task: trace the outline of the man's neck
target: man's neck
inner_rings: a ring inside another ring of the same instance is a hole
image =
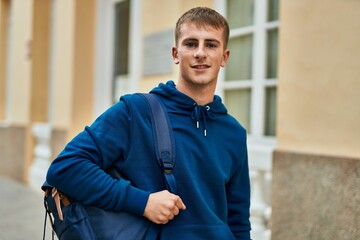
[[[193,99],[198,105],[202,106],[207,104],[213,101],[215,89],[213,86],[205,85],[201,85],[187,84],[181,81],[180,80],[176,86],[177,90],[183,93]]]

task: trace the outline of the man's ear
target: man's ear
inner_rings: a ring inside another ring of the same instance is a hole
[[[230,56],[230,50],[228,49],[226,49],[223,54],[223,59],[221,65],[221,67],[225,67],[226,64]]]
[[[173,60],[175,64],[179,64],[178,53],[177,49],[174,45],[174,47],[172,47],[172,54]]]

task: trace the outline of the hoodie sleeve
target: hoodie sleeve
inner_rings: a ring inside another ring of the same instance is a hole
[[[227,186],[228,215],[228,223],[231,230],[236,238],[242,240],[250,240],[250,232],[251,228],[249,219],[250,217],[250,185],[248,161],[246,138],[242,144],[243,145],[242,150],[239,154],[241,164],[235,172]]]
[[[115,211],[125,211],[142,216],[150,193],[137,188],[133,187],[130,182],[123,179],[114,179],[103,170],[109,167],[116,161],[121,166],[126,158],[127,151],[129,143],[129,125],[131,121],[131,114],[124,101],[120,101],[105,112],[89,127],[87,127],[66,145],[64,149],[53,162],[50,167],[47,174],[47,182],[77,201],[82,202],[87,205],[93,205],[102,208]]]

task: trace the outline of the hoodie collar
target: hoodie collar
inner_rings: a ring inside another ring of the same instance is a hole
[[[217,116],[227,114],[227,110],[219,96],[215,95],[213,102],[207,104],[203,106],[198,105],[193,99],[188,96],[177,90],[174,82],[170,80],[165,84],[160,82],[159,86],[154,88],[151,92],[161,96],[164,101],[164,103],[167,107],[169,112],[176,112],[177,114],[186,115],[190,116],[194,123],[196,128],[200,128],[200,124],[202,125],[204,137],[207,135],[206,126],[206,121],[210,119],[215,119]]]

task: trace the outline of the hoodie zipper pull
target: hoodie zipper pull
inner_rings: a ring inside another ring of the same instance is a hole
[[[199,123],[198,119],[196,123],[197,129],[199,128]]]

